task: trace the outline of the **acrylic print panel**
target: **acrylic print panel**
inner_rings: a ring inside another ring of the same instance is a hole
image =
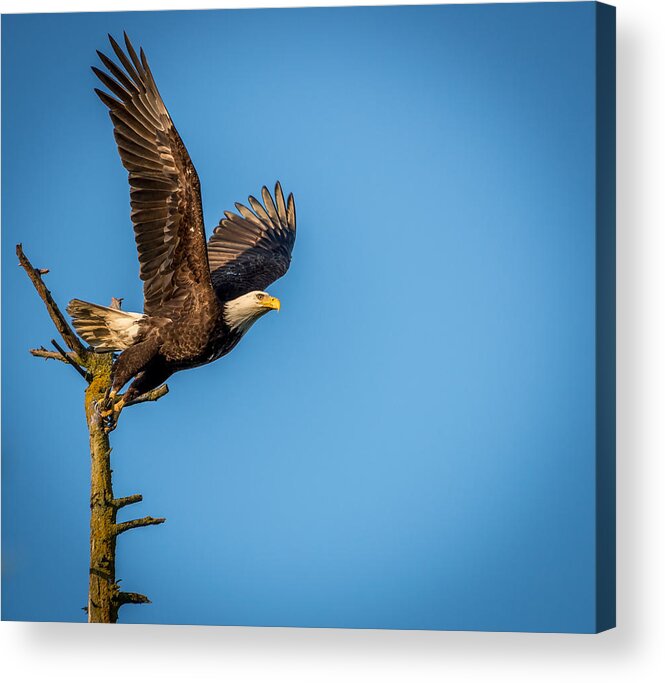
[[[296,197],[298,234],[289,273],[265,289],[281,300],[281,311],[257,322],[232,352],[212,364],[170,376],[168,397],[124,410],[111,436],[114,495],[142,494],[144,501],[118,511],[118,523],[149,515],[166,517],[167,523],[118,536],[116,575],[123,591],[146,593],[152,604],[122,606],[119,622],[326,627],[594,632],[613,626],[614,255],[614,10],[594,2],[566,3],[25,15],[2,17],[3,220],[3,619],[85,622],[88,597],[90,459],[82,402],[85,383],[69,366],[31,357],[27,350],[49,342],[56,333],[24,272],[16,266],[15,244],[21,242],[62,308],[73,297],[104,304],[124,296],[123,311],[144,310],[126,181],[105,105],[93,94],[98,49],[112,54],[106,33],[143,47],[162,96],[199,174],[207,236],[227,210],[278,181]]]

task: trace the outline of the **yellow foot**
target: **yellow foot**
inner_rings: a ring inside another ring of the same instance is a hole
[[[111,408],[100,412],[104,425],[104,431],[107,433],[114,430],[116,427],[118,418],[124,406],[125,402],[124,398],[121,398],[114,402]],[[109,397],[112,401],[116,392],[112,392]]]
[[[113,413],[114,409],[115,398],[117,394],[117,390],[108,389],[104,397],[102,405],[110,405],[111,407],[105,410],[100,413],[102,417],[108,417]]]

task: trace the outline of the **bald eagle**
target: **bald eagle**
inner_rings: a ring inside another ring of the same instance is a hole
[[[142,48],[139,57],[125,33],[126,53],[110,35],[110,43],[119,64],[98,50],[99,58],[107,71],[91,67],[101,82],[114,96],[100,89],[94,90],[109,110],[122,163],[128,172],[131,212],[144,295],[144,313],[130,312],[73,299],[66,308],[79,335],[99,352],[121,352],[113,364],[110,408],[103,413],[113,427],[124,404],[160,385],[174,372],[207,364],[229,353],[262,315],[280,308],[280,301],[263,290],[287,272],[296,235],[295,205],[292,193],[286,201],[278,181],[273,197],[264,185],[261,195],[263,203],[250,195],[249,207],[236,203],[238,214],[227,212],[206,243],[198,175],[159,93]],[[133,380],[121,399],[115,395],[131,380]]]

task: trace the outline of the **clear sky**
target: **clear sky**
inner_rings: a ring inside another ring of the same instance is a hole
[[[144,47],[164,100],[200,174],[208,233],[225,210],[278,179],[296,197],[299,231],[290,272],[268,290],[282,299],[282,311],[260,320],[232,354],[212,365],[173,376],[170,394],[158,403],[127,409],[112,437],[115,495],[143,493],[144,503],[124,509],[121,516],[166,516],[167,524],[128,532],[119,540],[117,572],[124,590],[147,593],[154,604],[122,608],[122,622],[510,630],[594,630],[594,3],[3,16],[2,24],[2,279],[3,619],[84,621],[87,589],[89,464],[81,379],[62,364],[31,359],[27,348],[49,343],[55,332],[13,253],[19,240],[35,265],[52,269],[46,281],[62,306],[73,296],[102,303],[123,295],[127,310],[142,310],[141,289],[128,205],[128,187],[105,108],[93,94],[95,49],[107,50],[106,33],[127,33]]]

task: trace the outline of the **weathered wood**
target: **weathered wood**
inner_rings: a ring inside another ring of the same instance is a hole
[[[143,499],[141,494],[132,494],[132,495],[120,498],[121,499],[114,499],[113,504],[117,509],[121,509],[121,508],[131,504],[137,503],[142,501]]]
[[[117,601],[118,590],[115,577],[116,536],[114,532],[116,521],[117,508],[114,504],[111,463],[111,450],[109,434],[105,431],[100,412],[111,383],[112,353],[100,354],[91,362],[87,368],[92,377],[85,394],[85,410],[89,433],[91,470],[90,507],[90,555],[88,613],[88,621],[92,623],[114,623],[117,619],[118,606]]]
[[[29,349],[30,354],[36,357],[61,361],[61,362],[66,363],[69,361],[62,357],[62,354],[56,351],[51,351],[41,347],[38,349]]]
[[[43,282],[42,275],[48,273],[48,269],[35,269],[25,255],[21,244],[16,245],[16,253],[19,259],[19,263],[23,268],[46,306],[48,312],[56,328],[71,351],[78,355],[80,360],[83,362],[87,353],[86,348],[72,329],[59,309],[52,297],[50,292]]]

